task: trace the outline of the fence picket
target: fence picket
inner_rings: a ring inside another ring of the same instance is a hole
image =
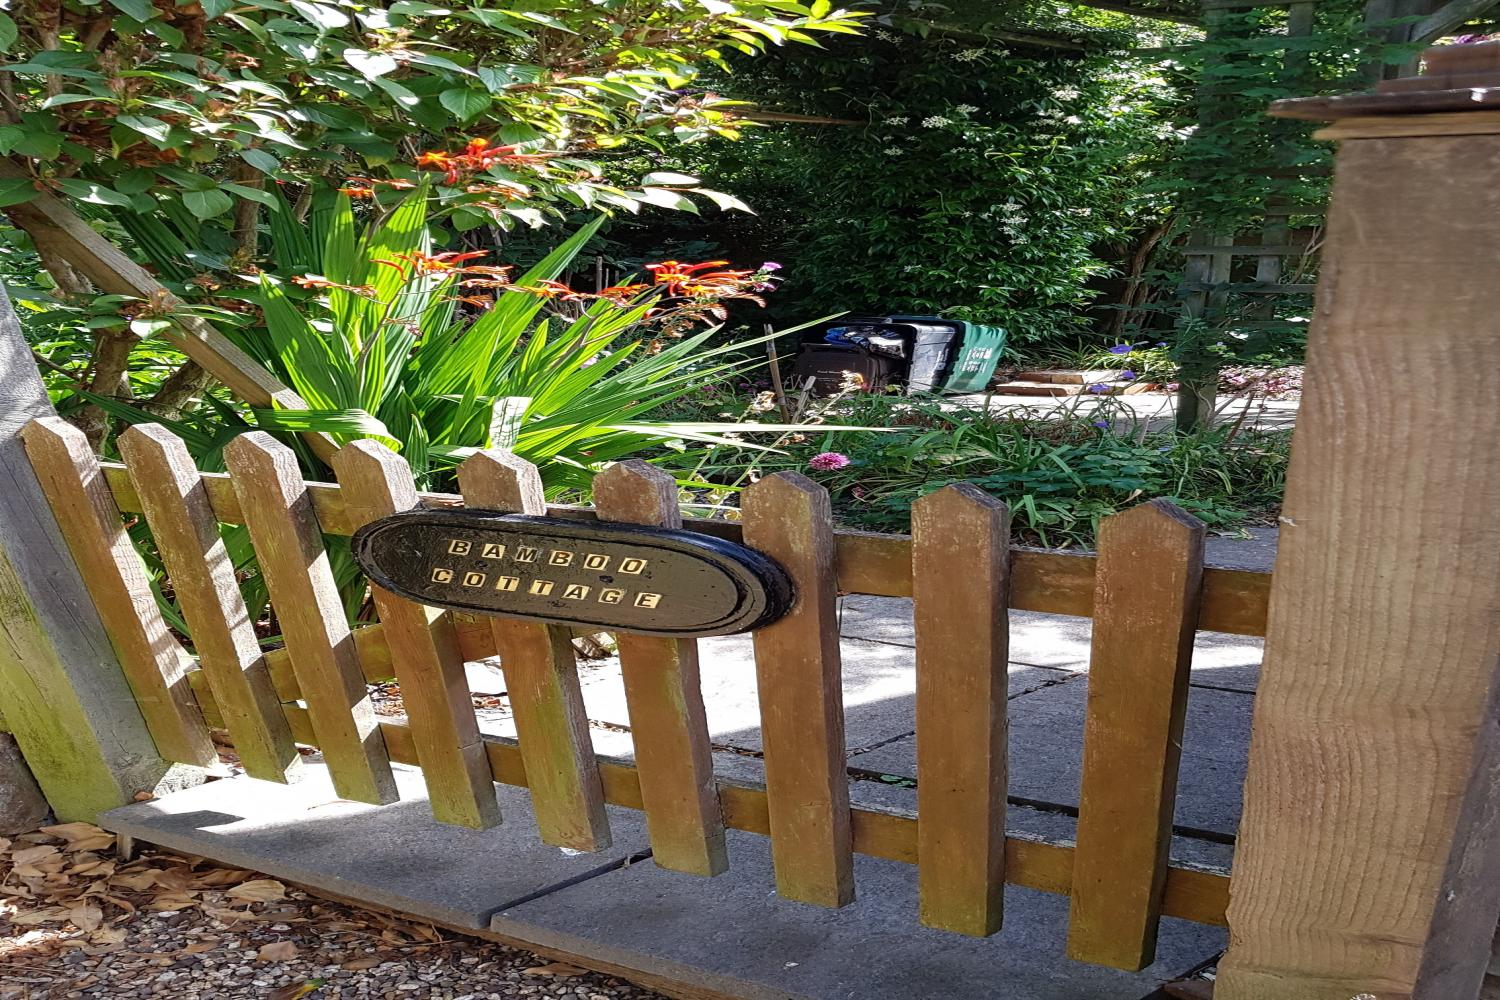
[[[184,442],[162,425],[152,424],[131,426],[118,439],[118,447],[126,463],[181,610],[190,627],[198,659],[246,772],[254,777],[283,783],[295,779],[302,766],[236,578],[233,566],[195,464]]]
[[[371,591],[400,688],[434,817],[443,822],[482,830],[500,822],[499,808],[468,687],[463,657],[450,615],[431,615],[428,608],[396,596],[372,583]],[[344,494],[352,528],[420,505],[411,469],[399,455],[375,441],[355,441],[340,449],[331,462]]]
[[[1202,580],[1204,525],[1166,500],[1154,500],[1101,521],[1084,745],[1084,758],[1067,953],[1071,958],[1135,971],[1153,962],[1167,871],[1192,652]]]
[[[97,460],[83,432],[57,417],[33,419],[21,432],[27,455],[96,607],[158,751],[169,760],[206,767],[217,764],[218,758],[200,709],[186,677],[191,660],[169,630],[152,593],[146,570],[128,535]]]
[[[599,772],[589,732],[569,631],[563,627],[494,617],[490,626],[509,694],[540,836],[546,844],[593,852],[610,846],[611,838]],[[492,450],[474,454],[459,466],[458,477],[466,506],[532,515],[547,513],[540,477],[534,466],[504,451]]]
[[[707,876],[720,874],[728,868],[723,821],[713,771],[713,761],[701,689],[697,641],[646,636],[620,632],[617,641],[641,791],[655,864],[662,867]],[[638,459],[615,464],[594,479],[593,491],[600,518],[605,521],[678,529],[682,524],[674,480],[665,473]]]
[[[924,925],[975,936],[986,936],[1000,931],[1005,874],[1005,828],[1007,777],[1007,740],[1009,513],[1004,503],[963,482],[924,496],[912,505],[913,578],[916,654],[916,698],[920,919]]]
[[[238,436],[224,448],[224,456],[276,614],[298,683],[337,794],[342,798],[378,804],[396,801],[398,795],[385,746],[361,670],[355,646],[308,493],[292,451],[261,431]]]
[[[851,825],[844,731],[841,667],[834,572],[834,540],[828,491],[800,474],[785,472],[765,478],[743,494],[744,543],[777,560],[790,573],[797,590],[795,606],[787,616],[754,634],[773,862],[778,892],[788,898],[830,907],[844,906],[854,899]]]

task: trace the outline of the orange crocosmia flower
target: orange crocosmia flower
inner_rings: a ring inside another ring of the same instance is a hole
[[[351,187],[338,188],[338,192],[354,199],[373,199],[375,192],[370,187]]]
[[[618,301],[629,299],[652,287],[648,284],[631,284],[629,285],[612,286],[601,289],[598,295],[599,297]]]
[[[420,253],[396,254],[396,258],[413,264],[419,273],[442,273],[465,270],[459,266],[465,261],[487,256],[487,251],[473,251],[471,252],[445,252],[433,255]]]
[[[511,289],[549,299],[554,298],[573,298],[578,296],[568,285],[552,280],[539,280],[537,284],[528,286],[516,285],[509,286]]]
[[[354,286],[336,282],[318,275],[298,275],[291,278],[293,283],[303,288],[316,289],[338,289],[372,299],[378,298],[378,293],[374,287],[368,285]]]

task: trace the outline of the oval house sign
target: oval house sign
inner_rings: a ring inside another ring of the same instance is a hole
[[[393,593],[424,604],[486,614],[671,637],[699,637],[744,632],[770,624],[790,610],[794,595],[789,577],[775,561],[742,545],[690,531],[490,512],[466,509],[416,510],[379,519],[359,529],[353,537],[354,556],[369,579]]]

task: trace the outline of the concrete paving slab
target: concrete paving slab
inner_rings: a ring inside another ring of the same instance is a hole
[[[874,746],[914,731],[915,654],[910,647],[856,639],[842,640],[846,746],[851,750]],[[754,751],[762,750],[758,690],[751,639],[746,635],[699,640],[699,652],[702,689],[711,738],[718,745]],[[599,726],[629,729],[629,716],[617,657],[592,663],[580,674],[587,715]],[[1012,664],[1009,680],[1012,697],[1054,681],[1056,672],[1024,664]],[[618,743],[595,732],[595,745],[598,752],[619,753]],[[502,725],[485,731],[513,735]]]
[[[658,869],[652,862],[637,864],[502,911],[492,920],[492,930],[579,953],[603,948],[641,968],[656,960],[683,963],[760,985],[768,996],[807,1000],[1135,1000],[1217,953],[1226,942],[1224,930],[1173,920],[1163,921],[1157,963],[1137,974],[1072,962],[1065,957],[1067,898],[1014,887],[1006,888],[1006,929],[991,939],[973,939],[920,927],[916,919],[916,868],[901,863],[862,857],[856,859],[857,902],[840,910],[828,910],[784,900],[774,894],[768,839],[732,831],[729,838],[731,870],[711,881]]]
[[[1247,694],[1199,688],[1190,692],[1184,736],[1175,823],[1231,836],[1238,827],[1249,737],[1253,698]],[[1035,692],[1009,702],[1009,794],[1076,807],[1079,803],[1084,715],[1087,695],[1087,675],[1081,675],[1075,680]],[[860,756],[860,766],[915,778],[915,739],[897,741]]]
[[[433,821],[419,770],[402,766],[394,768],[402,801],[380,808],[337,798],[323,765],[309,764],[306,779],[290,787],[244,777],[212,782],[158,799],[111,810],[99,819],[105,829],[186,853],[203,856],[323,890],[462,927],[483,929],[496,908],[541,890],[621,862],[649,844],[641,814],[629,809],[609,809],[614,846],[596,854],[569,853],[540,843],[526,790],[496,786],[504,822],[496,828],[480,832]]]
[[[1013,610],[1010,614],[1010,658],[1018,664],[1082,671],[1089,665],[1092,619]],[[1193,683],[1253,691],[1257,682],[1264,644],[1261,638],[1202,631],[1196,636],[1193,664]],[[909,647],[915,645],[911,599],[852,595],[843,598],[843,635],[848,638]]]

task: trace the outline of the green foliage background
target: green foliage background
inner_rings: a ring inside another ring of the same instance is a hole
[[[1180,79],[1140,58],[1123,55],[1108,46],[1162,41],[1123,30],[1129,19],[1112,19],[1117,28],[1092,31],[1093,54],[1000,43],[978,32],[950,32],[886,17],[887,24],[856,40],[828,39],[822,51],[780,51],[757,64],[736,61],[733,74],[720,80],[729,96],[752,93],[766,110],[838,119],[842,124],[796,123],[747,130],[737,143],[706,141],[677,151],[676,165],[747,202],[759,215],[669,219],[651,228],[617,227],[614,235],[630,246],[699,241],[743,262],[770,256],[786,265],[787,282],[777,304],[805,315],[839,310],[932,312],[1007,326],[1015,343],[1075,341],[1100,317],[1088,312],[1135,236],[1171,212],[1173,192],[1150,183],[1180,149],[1184,133],[1176,121],[1185,96]]]

